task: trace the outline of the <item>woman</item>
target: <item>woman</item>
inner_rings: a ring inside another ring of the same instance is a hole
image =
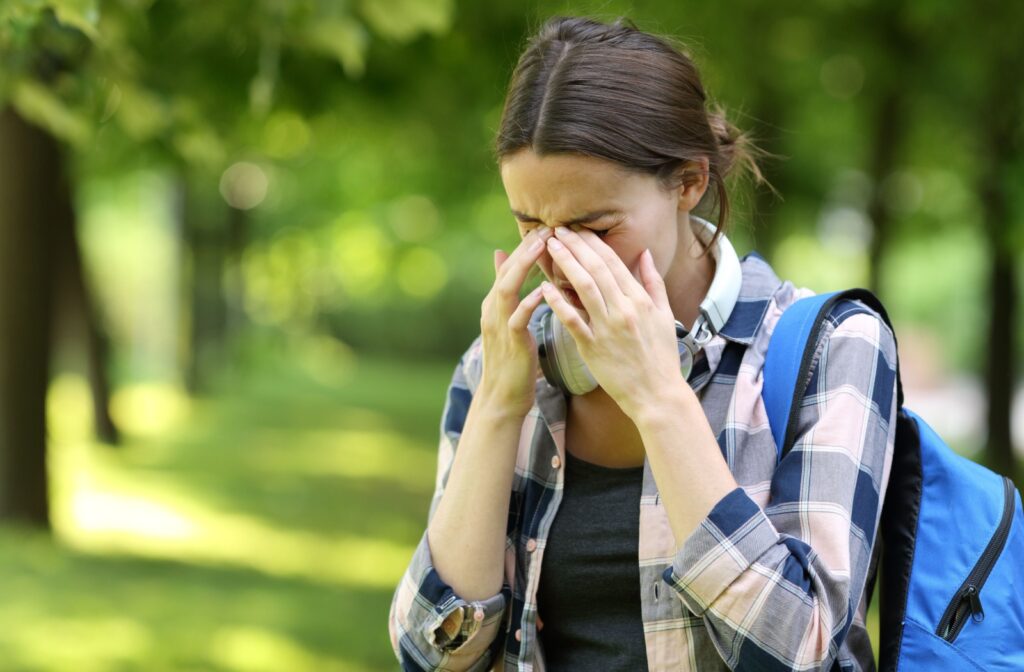
[[[769,336],[783,308],[809,292],[780,281],[766,262],[752,253],[736,264],[739,288],[718,322],[702,330],[692,371],[682,369],[676,322],[690,328],[708,316],[702,303],[729,270],[716,250],[729,213],[724,178],[738,162],[756,170],[744,139],[718,112],[708,111],[699,75],[689,58],[665,41],[621,21],[608,25],[584,18],[550,19],[527,46],[512,77],[496,146],[501,177],[523,240],[511,254],[495,251],[495,284],[482,303],[481,332],[455,368],[442,419],[436,488],[424,534],[392,601],[389,628],[393,647],[405,669],[694,670],[873,669],[871,646],[864,627],[866,582],[876,558],[875,536],[894,443],[895,349],[893,336],[874,312],[857,302],[840,302],[821,336],[793,447],[778,463],[761,396],[761,373]],[[548,310],[566,328],[598,387],[572,395],[539,375],[537,329]],[[519,300],[521,288],[534,264],[547,276],[543,285]],[[717,231],[691,212],[717,204]]]

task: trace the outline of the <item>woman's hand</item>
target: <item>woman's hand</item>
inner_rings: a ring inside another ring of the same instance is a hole
[[[686,383],[681,374],[674,318],[663,281],[655,266],[648,250],[641,255],[640,266],[641,283],[637,281],[616,253],[589,229],[577,232],[559,226],[547,244],[553,260],[568,278],[588,313],[589,324],[558,290],[547,282],[541,286],[548,304],[576,341],[580,354],[597,381],[627,415],[635,419],[635,413],[666,392]]]
[[[548,227],[540,227],[528,233],[510,256],[496,249],[494,261],[496,276],[494,284],[482,303],[481,324],[483,366],[480,389],[507,410],[525,415],[534,403],[536,376],[538,361],[536,341],[528,329],[529,317],[544,298],[539,286],[520,301],[519,293],[530,269],[544,251],[544,240],[552,236]]]

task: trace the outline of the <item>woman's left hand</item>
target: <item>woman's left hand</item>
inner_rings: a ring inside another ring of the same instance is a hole
[[[617,403],[624,412],[635,420],[635,414],[668,391],[687,384],[681,373],[674,318],[663,281],[647,249],[640,257],[640,282],[635,279],[618,255],[592,231],[583,228],[578,233],[560,225],[548,242],[548,252],[573,286],[589,316],[589,325],[577,310],[550,282],[542,284],[545,300],[576,342],[580,353],[597,382]]]

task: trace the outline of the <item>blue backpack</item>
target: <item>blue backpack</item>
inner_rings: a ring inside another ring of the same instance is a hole
[[[1010,480],[956,454],[923,420],[903,406],[903,395],[897,366],[897,424],[894,455],[880,522],[881,565],[879,668],[884,671],[951,670],[1024,671],[1024,518],[1020,495]],[[793,445],[796,422],[821,326],[836,302],[845,299],[861,300],[892,327],[882,304],[867,290],[856,289],[802,298],[785,310],[772,335],[764,368],[763,397],[780,460]],[[872,595],[878,571],[868,578],[864,594]]]

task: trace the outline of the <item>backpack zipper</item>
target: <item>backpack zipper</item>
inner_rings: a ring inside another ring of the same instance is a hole
[[[1003,476],[1004,494],[1004,506],[1002,518],[996,530],[978,561],[947,607],[939,623],[935,634],[950,642],[955,640],[966,623],[968,614],[977,623],[983,622],[985,616],[980,599],[980,593],[1007,540],[1012,522],[1014,507],[1014,488],[1012,482]]]

